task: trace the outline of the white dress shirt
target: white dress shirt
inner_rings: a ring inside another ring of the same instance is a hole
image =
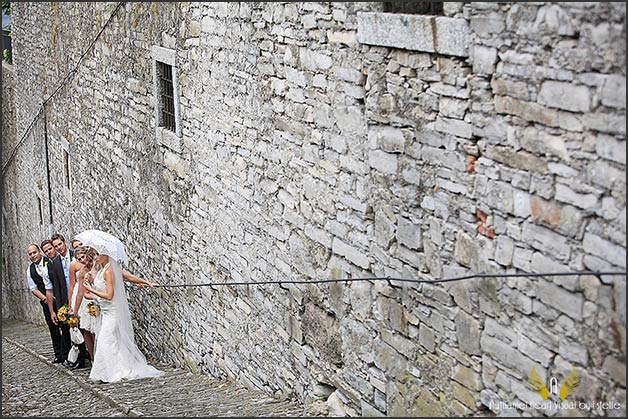
[[[39,263],[34,266],[38,274],[43,278],[44,286],[46,290],[52,290],[52,284],[49,278],[47,266],[44,265],[44,258],[42,257]],[[37,286],[31,276],[30,271],[30,265],[26,272],[26,278],[30,291],[33,291],[37,289]]]
[[[70,287],[69,268],[71,263],[71,259],[69,250],[66,250],[66,254],[61,256],[62,265],[64,270],[64,274],[66,283],[66,289],[69,295],[70,291]]]

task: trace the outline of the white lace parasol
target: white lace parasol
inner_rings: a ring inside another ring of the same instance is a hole
[[[122,263],[126,263],[128,259],[126,254],[125,247],[119,239],[112,235],[103,231],[93,229],[82,232],[75,236],[77,240],[81,241],[84,246],[88,246],[94,248],[98,253],[109,256]]]

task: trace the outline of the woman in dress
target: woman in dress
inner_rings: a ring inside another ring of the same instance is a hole
[[[129,380],[159,376],[164,373],[158,370],[147,363],[146,359],[135,344],[133,329],[123,281],[123,274],[119,264],[114,258],[102,254],[95,257],[97,272],[92,286],[87,280],[84,284],[85,288],[92,296],[96,296],[101,308],[101,326],[96,338],[96,350],[89,379],[107,382],[115,382],[125,379]]]
[[[68,299],[70,302],[70,306],[73,314],[78,312],[74,309],[77,296],[78,290],[80,286],[77,280],[78,272],[82,267],[82,263],[77,260],[75,255],[73,260],[71,261],[69,269],[70,287],[68,291],[69,292]]]
[[[72,305],[73,311],[80,316],[80,329],[82,329],[86,347],[90,357],[92,364],[94,360],[94,347],[95,337],[100,325],[100,315],[93,316],[89,314],[88,304],[91,300],[87,298],[84,283],[87,279],[91,285],[92,281],[90,273],[93,267],[94,258],[98,253],[90,247],[82,246],[76,250],[75,255],[76,260],[82,264],[81,268],[76,274],[75,298]]]
[[[82,247],[82,243],[77,239],[73,239],[71,243],[74,254],[69,267],[70,289],[67,291],[69,292],[68,299],[71,303],[70,307],[73,309],[73,313],[77,313],[74,303],[77,297],[77,293],[80,287],[79,282],[77,279],[79,270],[82,269],[83,265],[77,258],[77,252],[80,247]]]
[[[79,240],[75,238],[74,237],[71,241],[71,249],[75,252],[78,248],[83,246],[82,242]],[[75,256],[76,258],[76,255]]]

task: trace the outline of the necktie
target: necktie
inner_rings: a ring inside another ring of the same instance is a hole
[[[69,264],[67,259],[65,258],[67,257],[62,257],[62,262],[64,270],[65,279],[66,283],[66,289],[69,293],[70,288],[69,273]]]

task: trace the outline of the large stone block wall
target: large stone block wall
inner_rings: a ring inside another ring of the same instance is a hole
[[[105,228],[124,240],[132,257],[129,269],[164,284],[383,276],[434,279],[481,273],[532,273],[574,270],[625,270],[625,4],[616,3],[445,3],[443,17],[382,14],[382,3],[130,3],[124,4],[69,83],[47,107],[54,227],[69,237],[87,228]],[[129,288],[138,340],[147,355],[200,372],[231,379],[281,397],[292,396],[337,415],[467,415],[487,409],[514,414],[518,403],[542,401],[527,385],[530,369],[562,381],[574,366],[580,375],[580,387],[569,400],[618,402],[614,414],[625,413],[625,276],[473,279],[437,285],[374,281],[328,284],[177,288],[146,291]],[[115,3],[15,3],[13,14],[16,126],[19,134],[103,25]],[[10,264],[3,274],[3,287],[22,285],[27,262],[23,248],[47,233],[32,205],[35,184],[47,205],[42,135],[32,134],[5,175],[4,207]],[[176,50],[182,137],[156,135],[152,65],[153,45]],[[41,321],[27,292],[3,292],[3,314]],[[70,151],[70,188],[65,185],[62,150]],[[555,404],[526,411],[553,416]],[[584,414],[609,413],[594,407]],[[12,223],[16,205],[21,222]]]

